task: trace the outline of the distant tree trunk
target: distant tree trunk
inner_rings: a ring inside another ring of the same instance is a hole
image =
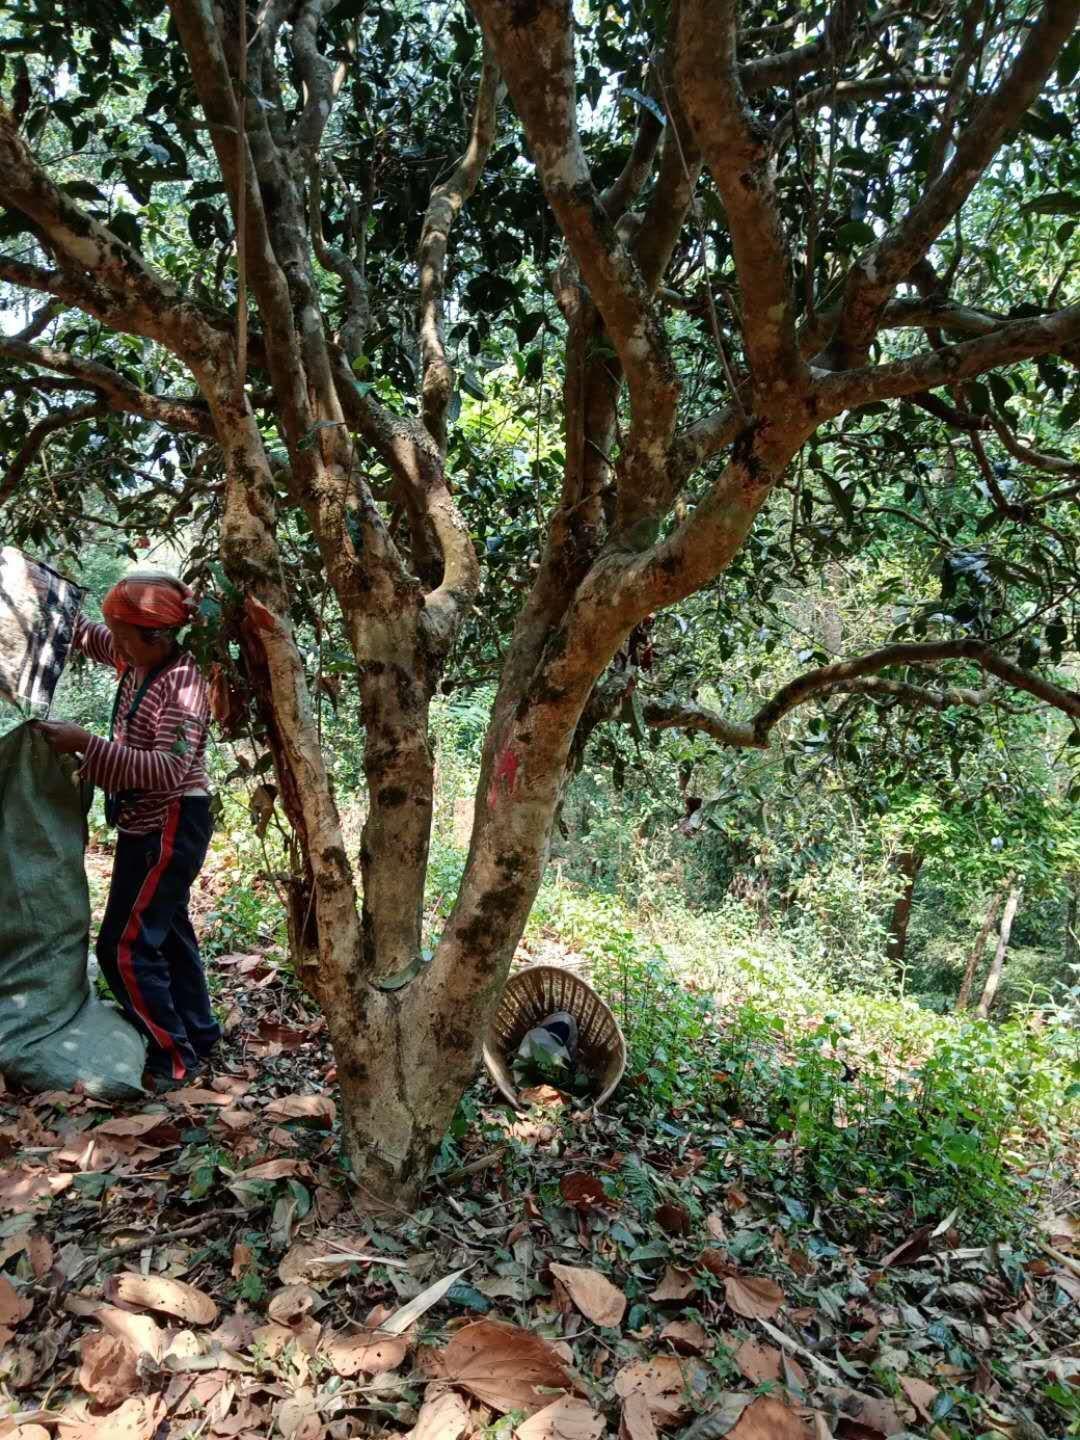
[[[899,968],[904,961],[915,886],[925,857],[913,851],[905,851],[898,856],[896,868],[903,881],[903,887],[895,901],[890,921],[886,955],[894,968]]]
[[[995,924],[1004,899],[1004,890],[998,890],[992,897],[976,941],[969,956],[955,1005],[957,1011],[965,1010],[969,1003],[976,972],[985,954],[986,943]]]
[[[1005,905],[995,956],[988,974],[981,999],[976,1012],[983,1018],[987,1017],[996,995],[999,985],[1012,926],[1022,893],[1021,887],[1015,886],[1009,892]]]
[[[1066,906],[1065,929],[1065,944],[1064,948],[1066,965],[1080,965],[1080,877],[1073,877],[1071,891]]]

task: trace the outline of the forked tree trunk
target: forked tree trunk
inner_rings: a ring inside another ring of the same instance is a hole
[[[1010,889],[1005,905],[996,951],[977,1010],[978,1014],[983,1018],[987,1018],[999,987],[1012,926],[1022,894],[1021,887],[1017,886]]]
[[[904,851],[897,857],[896,870],[901,877],[903,887],[895,900],[890,921],[887,945],[887,956],[893,969],[899,969],[904,962],[915,888],[924,860],[923,856],[913,851]]]
[[[968,958],[955,1006],[956,1011],[964,1011],[969,1003],[976,973],[985,955],[987,941],[996,922],[1004,900],[1005,890],[998,890],[993,894],[977,938]]]

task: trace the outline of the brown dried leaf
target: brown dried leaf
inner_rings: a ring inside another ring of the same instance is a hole
[[[58,1440],[151,1440],[165,1415],[165,1399],[160,1395],[131,1397],[106,1417],[61,1418],[57,1433]]]
[[[644,1396],[653,1419],[658,1426],[663,1427],[677,1423],[691,1412],[695,1402],[707,1393],[712,1373],[707,1365],[698,1359],[661,1355],[648,1360],[636,1360],[623,1367],[615,1376],[614,1387],[616,1394],[624,1400],[636,1393]]]
[[[265,1113],[270,1119],[285,1120],[304,1119],[313,1120],[328,1128],[333,1125],[336,1114],[336,1107],[332,1099],[325,1095],[307,1095],[293,1094],[274,1100],[266,1108]]]
[[[180,1107],[190,1107],[206,1105],[227,1106],[231,1104],[231,1097],[200,1086],[189,1086],[168,1093],[164,1098],[169,1105]]]
[[[92,1134],[128,1138],[144,1138],[159,1131],[166,1130],[171,1141],[175,1136],[175,1143],[180,1143],[180,1134],[170,1115],[162,1112],[115,1117],[96,1127]]]
[[[782,1363],[781,1352],[775,1347],[762,1344],[753,1339],[747,1339],[740,1346],[734,1356],[734,1362],[742,1375],[754,1385],[758,1385],[766,1381],[780,1382],[782,1375]]]
[[[6,1276],[0,1274],[0,1327],[16,1327],[31,1314],[33,1307],[32,1299],[19,1293]]]
[[[456,1391],[436,1386],[430,1386],[418,1415],[410,1440],[459,1440],[472,1426],[472,1419],[466,1402]]]
[[[107,1297],[112,1301],[173,1316],[198,1325],[213,1325],[217,1320],[218,1308],[214,1301],[202,1291],[186,1283],[156,1275],[143,1276],[132,1272],[124,1272],[108,1278],[105,1289]]]
[[[335,1335],[326,1346],[326,1356],[335,1373],[342,1377],[351,1377],[361,1373],[372,1375],[387,1373],[398,1368],[408,1353],[410,1342],[406,1337],[382,1334],[375,1330],[365,1330],[349,1335]]]
[[[761,1395],[747,1406],[733,1428],[727,1432],[728,1440],[811,1440],[812,1432],[796,1413],[776,1399]]]
[[[597,1440],[606,1432],[606,1421],[585,1400],[564,1394],[517,1427],[515,1433],[518,1440]]]
[[[464,1388],[501,1414],[520,1409],[531,1415],[551,1402],[551,1392],[573,1390],[575,1386],[571,1373],[549,1342],[514,1325],[481,1319],[457,1331],[446,1347],[431,1356],[438,1377]]]
[[[565,1287],[573,1303],[582,1314],[595,1325],[606,1328],[620,1325],[625,1313],[627,1301],[623,1292],[595,1270],[554,1263],[550,1267],[552,1273]]]
[[[293,1159],[278,1158],[254,1165],[238,1173],[235,1178],[241,1181],[273,1181],[309,1174],[309,1168],[305,1162]]]
[[[168,1340],[167,1332],[150,1316],[132,1313],[112,1306],[102,1306],[95,1310],[93,1316],[107,1332],[123,1341],[138,1354],[146,1354],[156,1361],[160,1360],[166,1351]]]
[[[314,1394],[309,1388],[302,1388],[289,1398],[284,1399],[275,1411],[276,1428],[284,1440],[320,1440],[325,1433],[325,1428],[319,1415]]]
[[[285,1287],[274,1295],[268,1304],[268,1313],[271,1319],[281,1324],[292,1325],[301,1319],[315,1307],[319,1298],[317,1292],[306,1284],[294,1284]]]
[[[69,1187],[74,1182],[74,1176],[69,1173],[60,1174],[18,1167],[0,1172],[0,1210],[18,1213],[38,1208],[38,1203],[46,1197],[53,1197]]]
[[[934,1227],[930,1225],[924,1225],[891,1251],[878,1263],[882,1269],[901,1261],[909,1262],[920,1257],[927,1252]]]
[[[697,1282],[691,1272],[668,1265],[665,1270],[658,1287],[649,1296],[654,1302],[677,1301],[684,1300],[697,1289]]]
[[[784,1303],[784,1294],[775,1282],[764,1277],[748,1277],[730,1276],[724,1281],[727,1304],[736,1314],[748,1319],[772,1319]]]
[[[597,1177],[586,1172],[571,1172],[563,1177],[560,1183],[560,1192],[565,1203],[573,1208],[586,1212],[596,1207],[610,1203],[602,1184]]]
[[[50,1440],[49,1432],[42,1426],[32,1423],[13,1424],[8,1428],[4,1428],[4,1422],[0,1420],[0,1437],[4,1440]]]
[[[654,1213],[654,1217],[657,1223],[666,1233],[677,1236],[687,1235],[691,1227],[691,1218],[689,1212],[684,1207],[670,1203],[664,1203],[657,1207]]]
[[[646,1394],[636,1390],[624,1399],[621,1412],[619,1434],[619,1440],[657,1440],[657,1432]]]
[[[712,1341],[703,1326],[695,1321],[672,1321],[660,1332],[660,1339],[665,1340],[672,1345],[675,1350],[682,1354],[701,1355],[712,1349]]]
[[[40,1280],[44,1278],[52,1268],[54,1261],[54,1252],[52,1244],[45,1235],[35,1231],[28,1238],[27,1248],[32,1270],[36,1279]]]
[[[80,1344],[81,1365],[78,1374],[78,1385],[100,1405],[113,1410],[140,1389],[137,1367],[137,1355],[123,1340],[102,1330],[84,1336]]]
[[[899,1377],[900,1388],[923,1420],[927,1423],[932,1423],[932,1406],[939,1392],[936,1387],[920,1378],[903,1375]]]

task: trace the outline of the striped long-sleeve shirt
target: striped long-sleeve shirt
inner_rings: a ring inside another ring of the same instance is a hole
[[[146,674],[128,668],[122,671],[113,740],[90,737],[81,773],[108,793],[136,792],[122,800],[117,828],[134,833],[150,833],[163,827],[170,805],[185,794],[209,789],[205,760],[210,716],[207,687],[192,657],[180,650],[174,660],[152,680],[133,718],[128,719],[129,709]],[[74,646],[99,663],[115,668],[118,660],[107,626],[91,624],[80,616],[73,639]]]

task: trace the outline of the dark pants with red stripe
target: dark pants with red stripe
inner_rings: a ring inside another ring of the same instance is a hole
[[[149,1040],[147,1069],[159,1075],[180,1080],[211,1052],[221,1033],[213,1014],[202,963],[187,908],[190,889],[203,864],[213,828],[208,797],[185,797],[170,808],[162,831],[142,836],[119,831],[110,891],[96,949],[99,965],[114,995],[129,1018]]]

